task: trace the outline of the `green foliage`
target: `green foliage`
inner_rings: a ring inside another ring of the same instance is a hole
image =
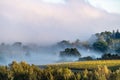
[[[81,55],[79,51],[75,48],[66,48],[65,50],[60,52],[60,56],[64,56],[62,57],[67,56],[71,56],[80,57]]]
[[[77,80],[80,80],[81,78],[81,74],[79,73],[75,73],[75,76]]]
[[[108,47],[107,42],[103,41],[98,41],[93,44],[93,48],[98,51],[103,52],[107,51]]]
[[[115,50],[117,54],[118,52],[120,55],[120,47]]]
[[[93,43],[93,49],[94,49],[103,53],[106,52],[114,53],[112,52],[120,53],[119,46],[120,48],[120,34],[119,30],[114,31],[113,29],[113,32],[107,31],[99,33],[97,33],[95,34],[96,38],[97,38],[95,43]],[[101,43],[101,41],[102,41],[102,42]]]
[[[103,54],[101,59],[104,60],[110,60],[115,59],[113,60],[117,59],[120,59],[120,55],[116,54],[112,54],[108,53],[109,54]]]
[[[120,39],[120,33],[118,29],[115,34],[115,37],[116,39]]]
[[[7,67],[4,66],[0,66],[0,80],[7,80],[8,78],[8,72]]]
[[[70,69],[66,68],[57,68],[53,70],[53,75],[55,78],[55,80],[70,80],[72,77],[73,80],[76,79],[73,73]]]

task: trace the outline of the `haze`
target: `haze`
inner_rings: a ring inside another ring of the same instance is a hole
[[[18,41],[26,43],[30,43],[49,44],[54,43],[58,41],[65,40],[75,40],[77,37],[81,40],[85,40],[89,38],[91,34],[107,30],[111,31],[114,29],[120,29],[120,5],[119,7],[120,1],[118,0],[1,0],[0,3],[0,42],[8,42],[6,43],[14,42]]]

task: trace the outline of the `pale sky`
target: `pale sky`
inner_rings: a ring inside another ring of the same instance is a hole
[[[120,14],[120,0],[88,0],[89,3],[95,7],[100,8],[98,9],[102,9],[108,12],[112,13],[116,13]]]
[[[55,4],[65,4],[67,2],[64,0],[42,0],[43,2]]]
[[[114,29],[120,29],[120,5],[120,0],[0,0],[0,42],[13,42],[17,41],[26,42],[30,42],[44,44],[52,43],[63,40],[63,39],[70,40],[80,39],[81,40],[87,39],[94,33],[103,31],[108,30],[112,31]]]

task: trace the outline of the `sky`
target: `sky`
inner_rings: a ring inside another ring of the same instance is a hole
[[[104,30],[110,31],[120,29],[120,5],[120,0],[0,0],[0,42],[7,42],[5,43],[20,41],[20,42],[29,43],[49,44],[57,42],[63,40],[73,40],[77,39],[84,40],[88,39],[91,35],[97,32],[106,31]]]

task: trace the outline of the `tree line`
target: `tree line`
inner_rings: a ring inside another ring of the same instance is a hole
[[[120,54],[120,34],[119,30],[114,31],[113,29],[113,32],[107,31],[99,33],[97,33],[93,35],[92,36],[89,40],[85,41],[80,41],[78,38],[76,41],[72,42],[65,40],[62,41],[57,44],[59,47],[64,48],[72,48],[70,47],[74,48],[85,49],[94,50],[100,52],[104,54],[105,53],[113,53]]]
[[[0,66],[0,80],[120,80],[120,69],[113,71],[111,71],[111,70],[106,67],[108,66],[100,66],[100,65],[95,69],[93,71],[89,71],[86,69],[82,71],[74,72],[67,68],[63,68],[57,67],[56,68],[48,67],[44,69],[40,69],[40,68],[34,65],[30,65],[25,62],[22,62],[18,63],[14,61],[10,65],[6,66]]]

